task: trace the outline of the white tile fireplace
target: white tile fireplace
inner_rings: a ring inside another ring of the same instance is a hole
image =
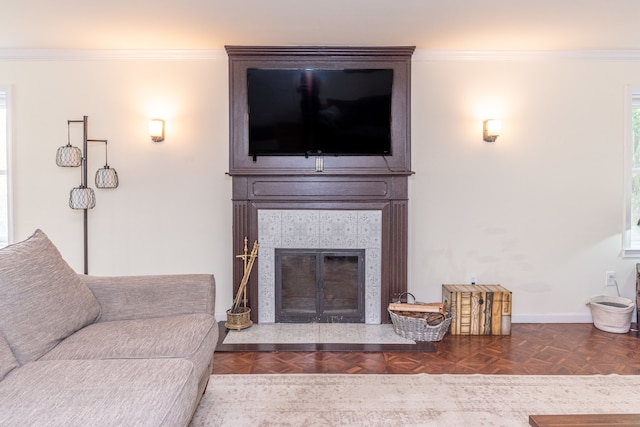
[[[365,324],[381,324],[381,264],[382,242],[382,211],[376,210],[258,209],[257,213],[259,249],[258,276],[258,323],[275,323],[275,252],[276,248],[297,249],[365,249]]]

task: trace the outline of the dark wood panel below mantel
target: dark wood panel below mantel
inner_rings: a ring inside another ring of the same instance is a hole
[[[293,175],[289,176],[233,176],[233,200],[307,200],[330,201],[361,200],[406,200],[408,192],[407,186],[408,181],[406,176],[386,176],[382,175],[368,176],[300,176]]]
[[[254,181],[252,184],[252,192],[254,196],[258,198],[269,197],[281,197],[285,196],[290,197],[290,195],[318,197],[329,196],[334,197],[351,197],[355,196],[376,197],[386,197],[389,191],[388,184],[384,181],[350,181],[337,187],[335,182],[329,181],[302,181],[298,180],[290,182],[276,181]]]

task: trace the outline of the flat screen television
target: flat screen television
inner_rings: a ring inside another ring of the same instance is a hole
[[[379,155],[386,156],[391,155],[391,125],[392,121],[391,106],[393,82],[393,69],[289,69],[247,68],[248,133],[248,154],[255,160],[257,156],[333,155],[364,156]]]

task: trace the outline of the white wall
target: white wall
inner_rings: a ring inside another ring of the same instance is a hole
[[[175,61],[97,60],[3,61],[0,65],[0,82],[13,83],[15,112],[14,155],[15,190],[14,195],[16,240],[28,237],[36,227],[43,229],[76,271],[83,272],[82,241],[83,237],[82,212],[68,208],[68,191],[80,182],[79,168],[59,168],[55,163],[56,149],[67,142],[67,120],[89,116],[89,139],[109,139],[109,165],[118,171],[121,186],[114,190],[96,190],[97,207],[89,212],[89,273],[97,275],[119,275],[161,273],[214,273],[218,286],[217,311],[223,312],[231,300],[231,180],[224,174],[228,169],[228,93],[226,56],[222,53],[209,59]],[[148,135],[148,119],[157,116],[166,119],[166,140],[161,143],[153,143]],[[100,143],[89,143],[89,181],[92,186],[94,171],[104,165],[104,149]],[[81,146],[81,138],[71,142]]]
[[[592,296],[616,290],[604,287],[605,270],[616,270],[622,295],[632,298],[635,290],[635,260],[620,258],[623,196],[624,85],[640,83],[640,63],[583,59],[524,58],[516,61],[482,60],[415,60],[413,65],[412,156],[415,175],[410,180],[410,290],[423,301],[440,299],[439,285],[443,283],[469,283],[470,276],[476,276],[480,283],[499,283],[513,291],[514,321],[591,321],[585,302]],[[482,120],[493,117],[502,119],[502,134],[493,145],[482,141]]]
[[[412,164],[416,174],[410,178],[409,290],[422,300],[440,300],[441,283],[464,283],[474,274],[483,283],[499,283],[513,291],[514,321],[590,321],[587,298],[603,292],[605,270],[616,270],[622,293],[630,298],[635,292],[635,260],[620,258],[622,213],[624,85],[640,85],[640,62],[589,59],[435,60],[417,51],[413,64],[412,125]],[[48,59],[42,60],[11,59],[0,62],[0,83],[14,84],[15,238],[24,239],[36,228],[44,229],[76,271],[82,271],[82,213],[67,208],[68,191],[79,183],[79,171],[55,166],[55,150],[66,143],[66,121],[89,115],[89,138],[109,140],[109,164],[117,170],[122,184],[115,190],[96,190],[97,206],[90,213],[90,273],[98,275],[164,273],[215,273],[218,286],[216,310],[222,319],[232,299],[231,186],[228,170],[228,92],[226,55],[221,51],[206,58],[183,60]],[[493,116],[503,120],[503,133],[493,145],[481,140],[482,120]],[[147,119],[157,116],[167,119],[167,135],[164,143],[152,144],[147,133]],[[103,164],[103,148],[90,144],[90,176]]]

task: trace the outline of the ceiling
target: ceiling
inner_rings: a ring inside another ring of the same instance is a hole
[[[216,49],[228,45],[410,45],[429,50],[640,50],[640,0],[308,0],[108,0],[0,0],[2,5],[0,16],[0,49]]]

